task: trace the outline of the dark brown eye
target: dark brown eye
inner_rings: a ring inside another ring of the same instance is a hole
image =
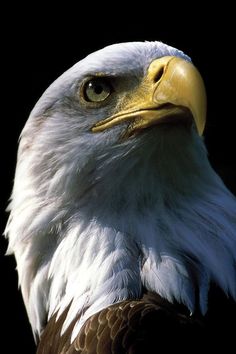
[[[112,92],[112,87],[108,80],[104,78],[95,78],[86,82],[83,88],[83,93],[84,99],[88,102],[101,102],[108,98]]]

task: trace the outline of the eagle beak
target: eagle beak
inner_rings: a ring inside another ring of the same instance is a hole
[[[167,56],[162,58],[154,60],[150,65],[146,76],[135,92],[131,96],[131,98],[122,105],[125,109],[114,115],[97,123],[92,129],[93,132],[100,132],[126,121],[130,122],[125,136],[129,136],[142,129],[165,122],[179,121],[192,122],[194,121],[199,135],[203,134],[206,118],[206,93],[203,81],[198,71],[192,63],[178,57]]]

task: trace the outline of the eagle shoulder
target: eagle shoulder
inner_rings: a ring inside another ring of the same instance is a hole
[[[79,318],[77,317],[67,330],[61,335],[62,326],[68,310],[67,308],[58,320],[56,314],[51,318],[42,335],[38,348],[37,354],[51,354],[55,353],[68,354],[73,354],[77,353],[84,354],[120,354],[157,353],[161,348],[170,349],[180,348],[183,350],[186,344],[186,339],[197,342],[199,338],[203,339],[205,335],[204,324],[200,319],[187,315],[186,308],[181,306],[172,304],[158,295],[150,292],[146,292],[141,299],[133,300],[128,300],[113,304],[91,316],[84,324],[79,333],[72,343],[70,342],[71,334],[73,327]]]

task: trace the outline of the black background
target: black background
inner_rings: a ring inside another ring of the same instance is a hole
[[[6,22],[3,29],[2,58],[6,60],[2,66],[3,89],[4,97],[2,101],[1,141],[2,145],[1,154],[1,187],[1,233],[3,232],[7,217],[5,210],[13,183],[18,137],[30,112],[37,100],[51,82],[72,65],[86,55],[109,44],[117,42],[141,40],[159,40],[178,48],[190,56],[202,74],[206,85],[208,97],[208,118],[205,137],[211,163],[231,190],[236,194],[236,169],[235,152],[236,148],[234,124],[235,116],[235,73],[234,38],[233,33],[234,23],[231,17],[232,9],[215,5],[208,12],[203,4],[195,4],[174,7],[169,3],[160,5],[150,3],[133,5],[137,11],[127,10],[124,4],[110,3],[108,13],[98,4],[89,3],[84,10],[78,5],[67,4],[66,8],[62,7],[57,12],[59,5],[54,5],[58,8],[49,11],[46,5],[35,3],[34,8],[20,9],[15,8],[6,13]],[[6,345],[6,353],[22,352],[27,353],[34,353],[34,343],[20,293],[17,289],[17,276],[13,257],[3,257],[8,243],[1,237],[1,303],[3,331],[2,346]]]

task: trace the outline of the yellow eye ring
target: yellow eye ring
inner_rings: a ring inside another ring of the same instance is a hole
[[[112,87],[108,80],[105,78],[92,78],[85,83],[83,89],[83,97],[85,101],[89,102],[93,102],[97,103],[102,102],[108,98],[111,95],[112,91]]]

